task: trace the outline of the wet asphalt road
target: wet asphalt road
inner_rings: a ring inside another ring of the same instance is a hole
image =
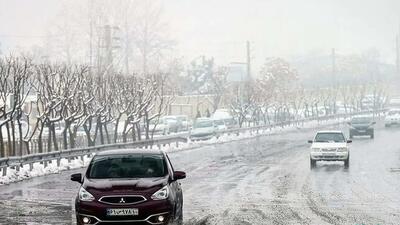
[[[182,182],[184,190],[184,198],[185,224],[232,224],[236,225],[261,224],[285,225],[290,224],[310,224],[314,225],[333,224],[371,225],[400,224],[400,128],[384,128],[379,124],[376,130],[375,139],[363,138],[356,138],[351,146],[350,169],[344,169],[341,162],[318,162],[317,168],[310,170],[307,140],[312,138],[315,132],[313,129],[301,130],[280,135],[260,137],[248,140],[223,144],[170,154],[171,159],[177,170],[185,170],[189,177]],[[29,180],[0,187],[0,224],[72,224],[72,212],[71,203],[78,190],[78,183],[69,181],[69,175],[80,170],[76,170]],[[348,130],[345,126],[335,127],[335,129]]]

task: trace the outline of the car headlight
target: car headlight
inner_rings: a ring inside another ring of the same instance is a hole
[[[82,201],[93,201],[95,200],[94,196],[87,191],[82,187],[81,187],[79,191],[79,200]]]
[[[347,148],[343,147],[342,148],[338,148],[337,151],[340,152],[346,152],[347,150]]]
[[[314,152],[320,152],[322,150],[319,148],[311,148],[311,151]]]
[[[170,190],[169,189],[168,185],[165,186],[153,194],[151,197],[153,200],[164,200],[168,198]]]

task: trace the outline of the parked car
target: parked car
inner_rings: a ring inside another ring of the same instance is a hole
[[[311,169],[317,166],[316,165],[317,161],[343,161],[346,168],[350,167],[349,166],[349,160],[350,156],[348,143],[353,142],[350,140],[346,140],[345,135],[340,131],[318,131],[313,140],[307,141],[312,144],[310,150],[310,165]]]
[[[180,127],[181,126],[179,121],[177,117],[175,116],[163,116],[162,118],[165,122],[166,123],[168,124],[169,130],[171,132],[178,132]]]
[[[154,129],[154,134],[159,134],[166,135],[170,133],[169,126],[169,125],[166,120],[165,120],[162,118],[157,119],[159,120],[155,119],[151,120],[149,126],[149,130],[151,133]]]
[[[235,119],[231,115],[229,110],[227,109],[217,109],[214,113],[211,118],[216,121],[217,120],[223,120],[227,128],[231,128],[235,127],[237,123],[236,123]]]
[[[81,183],[75,203],[77,225],[114,224],[118,223],[131,224],[158,224],[162,225],[171,224],[182,224],[183,208],[183,194],[179,180],[186,178],[186,173],[179,171],[174,171],[173,167],[166,153],[155,150],[125,149],[100,152],[93,157],[87,169],[85,174],[75,174],[71,175],[71,180]]]
[[[374,125],[377,123],[374,121],[372,116],[357,116],[353,117],[349,123],[348,123],[350,127],[349,132],[350,138],[352,138],[355,136],[370,136],[371,139],[375,138],[374,137]]]
[[[177,115],[176,117],[178,121],[179,129],[179,131],[188,131],[191,125],[188,116],[184,115]]]
[[[395,125],[400,125],[400,108],[398,109],[390,109],[387,114],[385,118],[385,127],[389,127]]]
[[[190,132],[189,138],[192,140],[204,140],[209,139],[216,135],[217,129],[213,121],[209,118],[199,118],[197,119],[196,119]]]
[[[225,120],[223,119],[215,119],[217,120],[213,120],[217,132],[226,131],[228,129],[225,123]]]

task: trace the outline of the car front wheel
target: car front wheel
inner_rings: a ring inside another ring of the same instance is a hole
[[[314,160],[310,158],[310,168],[312,169],[316,167],[316,160]]]
[[[344,166],[345,168],[349,168],[349,156],[344,162]]]

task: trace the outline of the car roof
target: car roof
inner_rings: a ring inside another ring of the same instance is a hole
[[[157,154],[161,155],[164,153],[160,150],[152,149],[116,149],[114,150],[107,150],[96,153],[96,156],[101,156],[120,155],[131,155],[138,154],[149,155],[153,155]]]
[[[337,130],[325,130],[321,131],[318,131],[317,134],[322,133],[341,133],[341,134],[344,132]]]
[[[358,116],[353,116],[352,119],[357,118],[367,118],[372,119],[373,117],[373,115],[356,115]]]

